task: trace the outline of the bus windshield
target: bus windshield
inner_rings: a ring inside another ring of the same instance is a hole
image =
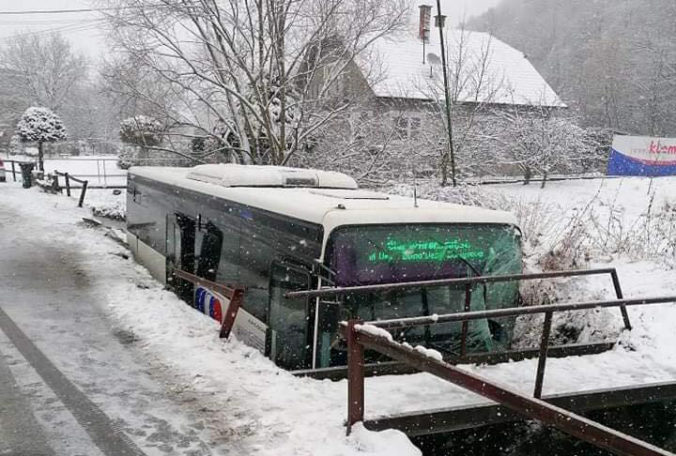
[[[335,274],[333,278],[336,285],[340,287],[441,279],[522,273],[522,257],[519,231],[514,226],[489,224],[457,224],[451,225],[409,224],[386,226],[359,226],[340,228],[332,233],[327,248],[327,264]],[[341,318],[357,318],[368,321],[460,312],[468,308],[472,310],[496,309],[516,306],[518,299],[518,282],[501,282],[489,284],[475,284],[470,287],[469,303],[466,299],[464,286],[437,286],[420,289],[351,294],[345,295]],[[514,318],[503,318],[492,320],[471,320],[465,343],[470,351],[491,351],[508,348],[511,341]],[[458,354],[462,343],[460,337],[462,330],[460,323],[446,323],[422,327],[410,328],[394,337],[413,344],[420,343],[448,354]],[[318,366],[344,364],[343,353],[327,349],[320,333]],[[327,342],[331,335],[325,334]]]
[[[347,227],[336,230],[332,235],[329,243],[328,258],[329,267],[336,273],[334,280],[338,286],[366,285],[446,278],[517,273],[521,271],[521,256],[520,237],[518,232],[513,226],[482,224],[431,225],[414,224],[408,225]]]

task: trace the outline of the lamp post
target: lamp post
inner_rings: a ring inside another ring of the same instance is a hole
[[[445,97],[445,107],[447,122],[447,128],[449,144],[448,154],[445,150],[442,156],[442,186],[448,185],[448,171],[447,167],[449,158],[451,163],[451,180],[454,187],[457,185],[456,178],[453,139],[451,113],[450,97],[448,81],[446,55],[444,37],[443,31],[446,17],[441,14],[440,0],[436,0],[437,8],[437,16],[435,16],[435,26],[439,28],[440,43]]]

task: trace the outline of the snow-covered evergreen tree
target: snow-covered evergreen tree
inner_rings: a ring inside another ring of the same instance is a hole
[[[16,129],[16,134],[22,142],[33,142],[38,144],[38,169],[44,172],[43,155],[43,144],[47,142],[54,142],[67,139],[67,135],[66,130],[59,116],[49,109],[44,107],[30,107],[24,113],[18,123]]]

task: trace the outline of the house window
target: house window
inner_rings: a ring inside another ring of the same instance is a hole
[[[418,117],[411,117],[399,116],[394,119],[394,125],[397,136],[401,139],[414,139],[418,137],[420,132],[421,124],[421,119]]]
[[[421,120],[419,117],[413,117],[409,119],[409,137],[413,139],[417,138],[420,134]]]

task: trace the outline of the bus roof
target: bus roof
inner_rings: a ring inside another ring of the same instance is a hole
[[[196,168],[144,167],[134,167],[129,170],[130,176],[136,176],[201,193],[207,196],[223,199],[314,223],[323,225],[326,233],[339,226],[373,224],[428,223],[480,223],[517,225],[516,219],[512,213],[449,203],[418,199],[416,208],[413,198],[404,197],[351,188],[339,188],[262,186],[258,183],[246,187],[246,182],[238,181],[238,186],[226,186],[220,183],[208,182],[196,179],[191,173]],[[331,182],[341,182],[340,178],[335,177],[341,173],[332,173]],[[201,165],[202,170],[207,166],[220,166],[218,165]],[[260,169],[277,167],[255,167]]]

